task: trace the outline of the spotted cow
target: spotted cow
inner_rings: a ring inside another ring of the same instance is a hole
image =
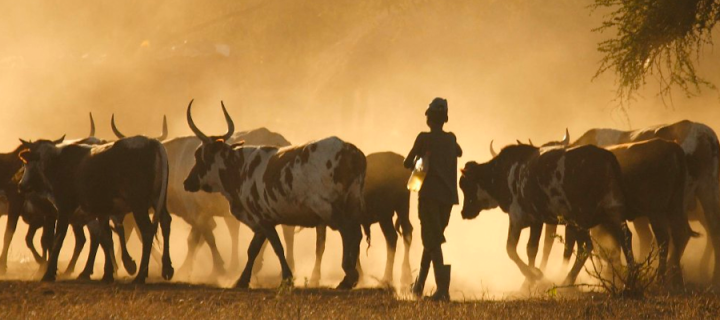
[[[474,219],[481,211],[499,207],[509,215],[510,223],[506,251],[526,278],[532,281],[542,278],[542,272],[534,267],[534,260],[527,264],[520,259],[516,249],[522,228],[531,227],[531,243],[538,243],[544,223],[557,224],[562,222],[574,226],[586,236],[589,228],[599,225],[605,225],[613,234],[621,245],[629,265],[634,265],[631,243],[632,236],[624,219],[626,207],[625,197],[622,187],[620,167],[613,154],[606,150],[593,146],[585,146],[567,149],[561,148],[539,148],[529,145],[512,145],[506,147],[491,160],[485,163],[468,162],[462,171],[460,186],[464,195],[462,213],[463,219]],[[573,267],[563,283],[570,284],[574,283],[588,255],[579,253]],[[582,239],[586,249],[593,249],[588,235]],[[529,255],[533,260],[537,250],[535,245],[533,253]]]
[[[191,192],[202,191],[221,194],[229,201],[231,213],[255,233],[248,250],[248,261],[236,287],[249,287],[253,264],[264,241],[269,241],[280,261],[284,281],[289,284],[292,280],[292,272],[286,260],[281,242],[274,226],[280,224],[311,227],[323,224],[340,231],[343,242],[343,253],[342,266],[346,276],[337,288],[348,289],[356,286],[359,276],[355,268],[359,253],[359,246],[361,238],[360,221],[364,203],[362,195],[366,168],[365,155],[353,145],[334,137],[324,139],[293,147],[281,148],[266,146],[243,146],[241,142],[231,145],[226,142],[234,131],[233,121],[222,105],[229,132],[221,136],[207,136],[196,127],[191,116],[192,100],[187,109],[187,118],[189,126],[202,143],[195,153],[195,164],[184,183],[185,189]]]

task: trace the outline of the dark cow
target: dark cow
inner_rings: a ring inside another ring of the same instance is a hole
[[[0,155],[0,191],[5,196],[8,218],[5,231],[2,252],[0,256],[0,274],[4,274],[7,269],[7,260],[10,245],[20,217],[28,224],[28,232],[25,238],[26,243],[37,263],[43,265],[46,261],[47,254],[52,244],[55,220],[50,212],[54,209],[38,202],[34,209],[27,206],[26,199],[18,190],[18,184],[22,175],[22,162],[18,154],[25,149],[21,144],[14,151]],[[90,112],[90,132],[87,138],[67,141],[63,140],[64,144],[88,143],[99,140],[95,136],[95,123]],[[41,245],[42,255],[37,251],[33,241],[37,230],[43,227]],[[85,241],[84,233],[75,232],[76,251],[79,252]]]
[[[542,272],[533,267],[543,223],[557,224],[562,222],[578,228],[584,236],[582,240],[585,249],[593,248],[586,230],[597,225],[605,225],[620,243],[630,267],[634,265],[631,243],[632,236],[625,221],[625,197],[622,188],[622,179],[619,165],[613,154],[606,150],[593,146],[588,146],[566,149],[561,148],[543,149],[528,145],[512,145],[504,148],[496,157],[485,163],[467,162],[459,182],[464,195],[462,214],[464,219],[473,219],[483,210],[499,207],[509,215],[510,224],[506,250],[510,257],[530,281],[542,278]],[[516,251],[521,229],[531,227],[530,243],[535,245],[528,247],[529,265],[524,263],[519,257]],[[577,256],[575,263],[563,284],[573,284],[588,255],[583,252]]]
[[[58,211],[56,233],[46,273],[43,277],[43,281],[54,281],[56,274],[58,258],[67,230],[69,220],[78,209],[99,220],[101,231],[101,244],[105,253],[105,266],[104,281],[113,281],[112,257],[113,253],[112,240],[110,233],[109,219],[114,216],[122,216],[127,212],[132,211],[143,236],[143,251],[140,268],[134,281],[142,284],[147,276],[150,251],[158,222],[162,228],[164,246],[162,271],[164,279],[170,279],[173,273],[169,253],[170,217],[165,207],[167,187],[167,156],[161,142],[141,136],[137,136],[102,145],[76,145],[58,146],[56,141],[40,140],[32,143],[23,141],[24,150],[21,155],[25,162],[25,173],[18,187],[23,193],[36,195],[53,203]],[[151,222],[147,211],[152,207],[156,213]]]
[[[612,129],[590,129],[574,142],[570,143],[569,135],[566,130],[566,137],[560,143],[571,147],[590,144],[605,147],[625,143],[643,141],[654,138],[658,138],[676,142],[681,146],[685,154],[687,170],[685,207],[688,212],[689,219],[699,221],[707,232],[707,245],[701,260],[701,270],[704,274],[709,267],[712,251],[720,252],[720,174],[719,153],[720,147],[716,133],[709,127],[701,123],[685,120],[667,125],[663,125],[630,131],[624,131]],[[647,252],[649,247],[652,235],[649,228],[643,219],[634,224],[641,244],[641,252]],[[716,254],[713,275],[713,285],[720,285],[720,255]],[[696,210],[696,204],[699,200],[703,210]]]
[[[686,174],[685,154],[682,148],[674,142],[660,139],[653,139],[645,141],[617,145],[606,148],[615,155],[621,167],[623,186],[625,191],[627,207],[625,219],[633,221],[640,217],[647,217],[650,222],[656,241],[660,247],[658,273],[664,280],[667,272],[675,286],[681,286],[683,282],[680,266],[680,259],[691,235],[696,235],[690,227],[684,205],[685,197]],[[566,248],[564,258],[569,259],[574,243],[575,236],[572,229],[568,229],[565,241]],[[671,236],[674,249],[669,261],[670,269],[666,270],[670,240]],[[552,246],[552,242],[545,244]]]
[[[254,236],[249,247],[247,265],[235,286],[245,288],[249,286],[253,263],[263,243],[267,238],[281,262],[283,280],[291,285],[292,272],[284,256],[284,250],[274,226],[281,224],[313,227],[323,224],[340,231],[343,242],[343,266],[346,276],[337,288],[349,289],[356,285],[359,277],[356,267],[361,237],[360,222],[364,202],[362,196],[366,165],[365,155],[354,146],[335,137],[327,138],[296,147],[278,149],[270,146],[254,147],[243,147],[241,143],[230,145],[226,142],[232,135],[235,126],[223,105],[223,110],[229,129],[225,135],[208,137],[195,126],[191,116],[191,101],[187,110],[188,125],[203,143],[194,154],[196,163],[184,183],[185,189],[191,192],[203,191],[221,193],[228,201],[233,215],[253,230]]]
[[[409,173],[403,166],[404,156],[391,152],[370,153],[367,157],[367,170],[365,182],[364,195],[366,210],[361,223],[367,231],[373,223],[379,223],[386,241],[387,253],[386,265],[382,281],[386,283],[392,283],[395,255],[397,247],[398,233],[402,235],[404,243],[404,253],[402,265],[401,283],[408,284],[412,281],[409,260],[409,254],[412,241],[412,234],[413,228],[409,218],[409,199],[410,193],[406,186]],[[321,263],[325,248],[326,234],[326,227],[319,225],[316,229],[316,258],[312,274],[309,282],[309,286],[318,286],[321,276]],[[292,248],[294,233],[294,227],[283,226],[287,251],[287,260],[292,268],[293,252]],[[393,218],[397,213],[397,219],[393,227]]]

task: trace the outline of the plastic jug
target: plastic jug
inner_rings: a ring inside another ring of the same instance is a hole
[[[423,162],[423,158],[421,158],[416,161],[414,170],[413,170],[409,180],[408,179],[407,188],[412,192],[417,192],[421,189],[422,185],[427,173],[427,164]]]

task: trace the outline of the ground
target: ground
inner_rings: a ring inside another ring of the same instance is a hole
[[[601,294],[586,294],[566,299],[543,297],[533,299],[439,303],[398,299],[392,291],[381,289],[360,289],[349,291],[297,288],[290,290],[268,289],[239,290],[173,283],[159,283],[144,285],[135,285],[123,282],[108,285],[97,281],[87,282],[74,280],[51,283],[20,281],[0,281],[0,319],[64,319],[79,318],[90,319],[127,318],[202,319],[211,317],[219,319],[237,318],[254,319],[382,319],[386,318],[415,319],[504,318],[523,319],[636,318],[706,319],[716,317],[720,312],[720,296],[712,293],[654,296],[639,300],[610,298]]]

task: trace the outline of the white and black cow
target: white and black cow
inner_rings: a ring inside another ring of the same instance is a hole
[[[71,217],[79,210],[99,220],[102,233],[101,242],[106,257],[103,281],[113,281],[113,269],[112,260],[113,250],[109,222],[109,218],[132,211],[143,235],[143,252],[140,268],[134,282],[143,283],[147,276],[150,250],[158,222],[162,226],[164,245],[162,273],[164,278],[171,279],[173,272],[169,254],[170,217],[165,207],[168,169],[167,156],[161,142],[145,137],[136,136],[105,144],[92,146],[80,144],[58,146],[58,141],[41,140],[34,142],[22,142],[25,149],[21,155],[25,162],[25,172],[18,186],[21,192],[47,199],[57,208],[58,214],[56,233],[44,281],[53,281],[56,276],[58,258]],[[148,211],[151,207],[155,210],[154,222],[150,221]]]
[[[510,257],[529,281],[542,278],[542,272],[533,267],[535,261],[530,261],[530,265],[524,263],[519,257],[516,250],[521,230],[527,227],[531,228],[530,243],[538,243],[544,223],[557,224],[561,222],[577,227],[584,236],[582,248],[591,250],[592,244],[587,233],[588,229],[598,225],[605,225],[620,243],[630,267],[634,265],[631,243],[632,236],[625,221],[626,207],[619,165],[613,154],[606,150],[593,146],[585,146],[567,149],[561,148],[546,148],[542,150],[530,145],[512,145],[504,148],[496,157],[485,163],[468,162],[462,171],[460,186],[464,195],[462,214],[464,219],[473,219],[483,210],[499,207],[509,215],[510,224],[506,249]],[[575,263],[563,284],[574,283],[588,255],[581,252],[576,258]],[[537,252],[537,245],[527,247],[532,260]]]
[[[720,253],[720,166],[719,157],[720,147],[716,133],[709,127],[701,123],[684,120],[679,122],[667,125],[662,125],[630,131],[624,131],[612,129],[592,129],[587,131],[578,139],[571,143],[567,129],[564,139],[556,144],[565,145],[570,147],[590,144],[605,147],[626,143],[642,141],[658,138],[676,142],[684,150],[687,170],[685,207],[690,220],[697,220],[702,224],[707,234],[707,245],[701,260],[701,272],[705,274],[710,265],[710,259],[713,250]],[[641,245],[641,252],[647,252],[649,247],[652,234],[645,220],[641,220],[634,223]],[[720,255],[716,254],[713,275],[713,285],[720,285]],[[697,201],[701,204],[703,211],[697,210]]]
[[[658,273],[663,280],[669,274],[675,287],[679,287],[683,284],[680,260],[690,237],[698,235],[691,230],[685,208],[686,165],[684,150],[674,142],[661,139],[652,139],[645,141],[615,145],[605,148],[615,155],[621,167],[623,186],[626,198],[626,219],[634,222],[645,216],[652,227],[656,242],[660,246]],[[569,227],[566,231],[564,259],[568,261],[575,243],[575,231]],[[548,228],[545,245],[548,250],[552,245],[552,241],[546,241],[555,232],[554,228]],[[670,268],[666,270],[670,240],[674,248],[669,260]]]
[[[254,231],[254,236],[249,247],[247,264],[236,286],[245,288],[249,286],[254,261],[263,243],[267,238],[281,262],[283,279],[287,283],[292,282],[292,272],[284,255],[284,250],[274,226],[280,224],[313,227],[323,224],[340,231],[343,242],[343,266],[346,276],[337,288],[349,289],[356,285],[359,277],[355,268],[359,253],[359,246],[361,238],[360,221],[363,208],[363,189],[366,167],[365,155],[353,145],[334,137],[308,143],[297,147],[281,148],[267,146],[257,147],[243,147],[241,143],[230,145],[226,142],[234,132],[234,125],[223,105],[223,111],[229,128],[225,135],[208,137],[195,126],[191,116],[191,101],[187,110],[187,118],[190,128],[203,143],[195,153],[195,165],[184,183],[186,191],[195,192],[200,191],[220,193],[229,201],[231,213]]]

